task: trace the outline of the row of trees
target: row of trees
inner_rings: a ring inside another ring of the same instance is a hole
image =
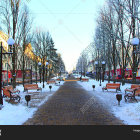
[[[104,60],[106,63],[106,68],[107,66],[109,72],[109,76],[112,69],[114,70],[114,77],[113,75],[114,79],[116,75],[116,70],[117,66],[121,66],[119,67],[122,68],[122,79],[124,79],[125,74],[125,70],[129,65],[132,69],[133,76],[132,74],[132,76],[134,83],[136,79],[136,71],[138,70],[138,66],[140,61],[140,57],[139,56],[136,52],[138,46],[132,46],[131,43],[132,38],[136,38],[135,37],[139,38],[140,37],[139,26],[140,21],[139,14],[140,1],[138,0],[107,0],[104,6],[99,10],[97,20],[97,25],[93,41],[93,43],[92,47],[93,47],[95,51],[94,50],[93,60],[102,61]]]
[[[94,55],[95,49],[93,46],[93,43],[92,43],[86,47],[81,53],[76,66],[76,72],[77,70],[80,74],[81,72],[81,76],[84,75],[85,76],[87,71],[89,70],[87,68],[89,67],[87,67],[89,62],[90,62],[94,59]]]
[[[140,59],[139,60],[138,54],[135,53],[136,49],[136,46],[131,46],[131,42],[132,38],[136,37],[139,38],[139,7],[140,5],[139,0],[108,0],[106,5],[99,11],[99,16],[97,20],[97,26],[94,40],[96,48],[96,52],[99,52],[99,58],[106,61],[107,66],[110,74],[113,65],[114,75],[115,78],[116,74],[116,68],[118,65],[123,68],[122,69],[122,79],[124,79],[125,74],[125,70],[129,64],[132,69],[133,76],[132,74],[133,80],[134,82],[136,79],[136,73]]]
[[[61,62],[58,62],[59,57],[54,48],[54,42],[49,32],[46,32],[38,29],[34,29],[32,28],[33,24],[33,18],[32,18],[28,7],[25,0],[1,0],[0,5],[0,29],[10,37],[12,37],[15,41],[15,43],[13,47],[12,63],[12,67],[13,85],[15,88],[16,84],[16,73],[19,68],[23,71],[23,84],[25,78],[24,71],[26,67],[25,63],[29,63],[25,61],[25,51],[26,47],[30,42],[32,45],[34,54],[38,57],[40,57],[43,65],[44,67],[45,63],[48,59],[51,64],[52,62],[55,69],[52,70],[58,73],[59,69],[59,65],[57,65]],[[36,58],[34,67],[37,70],[38,63]],[[18,56],[18,55],[21,55],[20,60]],[[61,60],[63,64],[63,60],[61,58]],[[22,65],[17,65],[20,64]]]

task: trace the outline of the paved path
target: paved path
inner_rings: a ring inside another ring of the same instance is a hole
[[[82,88],[77,82],[71,81],[73,82],[65,82],[59,89],[45,104],[40,107],[34,115],[33,118],[28,119],[23,125],[124,125],[122,121],[117,119],[113,114],[109,113],[107,109],[100,103],[97,98],[92,96],[94,95],[89,95],[89,93]]]

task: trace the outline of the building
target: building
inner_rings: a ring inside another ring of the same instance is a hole
[[[36,74],[35,74],[36,72],[35,67],[35,63],[42,62],[41,58],[35,55],[32,48],[31,44],[29,42],[29,44],[25,46],[25,51],[24,55],[25,61],[25,70],[27,70],[31,69],[31,65],[32,67],[32,74],[34,80]],[[2,79],[4,80],[1,80],[5,83],[11,82],[12,74],[12,57],[8,55],[3,55],[2,68]],[[18,81],[22,81],[23,73],[22,71],[23,67],[23,52],[22,47],[18,46],[15,43],[15,47],[19,47],[17,48],[16,49],[17,53],[15,54],[16,62],[15,61],[16,69],[16,80]],[[7,43],[8,37],[9,39],[8,35],[7,35],[1,31],[0,32],[0,42],[2,43],[3,51],[4,52],[8,52],[9,50],[9,48]],[[48,67],[52,67],[50,66],[52,65],[48,66]],[[38,77],[39,79],[39,75],[38,73]]]

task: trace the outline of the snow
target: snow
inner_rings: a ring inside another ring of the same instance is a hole
[[[7,98],[3,98],[3,105],[1,110],[0,111],[0,125],[21,125],[30,118],[32,118],[33,114],[37,111],[38,107],[45,103],[59,88],[62,85],[64,84],[64,81],[61,81],[59,86],[59,83],[58,85],[52,84],[52,88],[50,92],[49,85],[45,83],[45,88],[42,88],[42,92],[38,91],[38,92],[32,90],[32,92],[30,89],[29,93],[23,92],[24,88],[22,85],[16,86],[16,89],[20,90],[20,92],[19,94],[21,98],[20,103],[19,103],[15,101],[16,103],[14,104],[10,102],[11,103],[8,103],[9,99]],[[27,94],[31,95],[31,100],[28,105],[28,107],[25,99],[25,95],[29,95]],[[40,87],[43,87],[43,83],[38,83],[39,88]]]
[[[84,82],[78,81],[78,85],[79,84],[92,95],[98,98],[100,102],[104,104],[104,106],[108,108],[108,110],[121,120],[123,120],[126,125],[140,125],[140,97],[136,96],[136,98],[138,101],[138,103],[134,101],[135,102],[125,102],[124,97],[125,92],[123,91],[127,88],[131,87],[131,84],[125,84],[123,87],[121,84],[121,92],[117,92],[123,95],[123,96],[119,107],[117,99],[116,98],[116,94],[115,90],[111,89],[108,91],[102,91],[102,87],[106,86],[107,81],[102,82],[102,86],[99,86],[99,82],[95,80],[89,78],[89,82]],[[8,102],[9,99],[4,98],[3,101],[3,106],[1,110],[0,111],[0,125],[21,125],[30,118],[32,118],[33,114],[37,111],[38,107],[45,103],[59,88],[61,86],[57,86],[53,84],[52,83],[52,88],[51,93],[49,87],[50,86],[45,83],[45,87],[44,89],[42,88],[42,92],[36,93],[29,93],[31,96],[31,101],[29,102],[29,106],[27,106],[25,99],[26,92],[23,92],[24,89],[22,85],[15,87],[21,91],[20,93],[21,99],[20,103],[13,104]],[[39,87],[42,87],[43,84],[44,83],[38,83]],[[64,81],[61,81],[60,85],[64,85]],[[92,85],[96,85],[95,86],[94,92],[92,86]],[[79,77],[77,74],[75,77]],[[87,78],[89,77],[84,77]]]
[[[101,83],[101,86],[99,86],[99,84],[100,82],[93,79],[89,79],[89,82],[85,82],[77,81],[81,86],[91,94],[99,99],[99,101],[105,105],[105,107],[107,107],[109,111],[115,115],[115,116],[121,120],[123,120],[124,124],[129,125],[140,125],[140,97],[138,96],[136,96],[136,98],[138,101],[138,103],[134,101],[134,102],[129,101],[125,102],[124,97],[125,92],[124,90],[131,87],[131,84],[126,83],[123,87],[121,84],[121,92],[117,91],[119,92],[116,93],[115,89],[111,89],[107,91],[102,92],[102,87],[104,87],[108,81],[105,81]],[[120,103],[120,107],[116,98],[116,94],[122,94],[122,99]],[[92,85],[95,85],[95,89],[92,88]]]

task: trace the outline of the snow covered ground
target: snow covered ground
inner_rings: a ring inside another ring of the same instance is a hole
[[[29,118],[31,118],[38,108],[40,106],[45,102],[58,90],[60,86],[52,85],[52,89],[50,93],[49,85],[45,84],[45,88],[42,91],[42,93],[38,92],[39,93],[30,93],[31,97],[31,101],[29,102],[29,106],[27,107],[25,99],[26,91],[24,94],[23,90],[23,86],[21,85],[16,87],[21,91],[20,93],[21,99],[20,103],[8,103],[8,101],[9,99],[4,98],[3,102],[3,107],[0,111],[0,125],[21,125]],[[97,80],[89,79],[89,82],[84,82],[78,81],[79,84],[91,94],[92,94],[98,98],[114,115],[124,121],[125,124],[130,125],[140,125],[140,97],[137,96],[138,103],[134,102],[125,102],[124,97],[123,98],[122,96],[122,101],[120,102],[120,106],[118,106],[118,103],[116,99],[116,94],[117,94],[114,89],[107,91],[102,92],[102,87],[106,85],[107,81],[103,82],[102,81],[102,86],[99,86],[99,82],[95,81]],[[132,85],[130,84],[126,84],[123,86],[121,86],[121,92],[118,91],[118,93],[120,93],[124,96],[124,90]],[[39,87],[42,87],[43,83],[38,83]],[[94,92],[92,86],[92,85],[96,85],[95,86]],[[62,85],[65,83],[61,81],[60,85]],[[78,76],[79,75],[75,76],[78,77]]]
[[[128,84],[128,83],[123,86],[121,84],[121,92],[118,91],[118,93],[122,94],[122,99],[119,107],[118,102],[116,99],[116,94],[117,94],[114,89],[111,89],[107,91],[102,92],[102,87],[104,87],[108,81],[104,81],[101,86],[99,86],[99,82],[95,80],[91,79],[89,79],[89,82],[84,82],[78,81],[78,85],[79,84],[91,94],[92,94],[98,98],[115,116],[122,120],[123,120],[126,125],[140,125],[140,97],[136,96],[136,98],[138,101],[138,103],[134,101],[135,102],[125,102],[124,97],[125,92],[124,90],[131,87],[131,84]],[[94,92],[93,90],[92,85],[96,85],[95,86]],[[77,74],[76,78],[78,76]]]
[[[42,88],[42,92],[38,92],[32,91],[36,93],[30,93],[32,92],[30,89],[29,94],[30,96],[31,94],[31,102],[30,100],[29,104],[27,108],[27,104],[25,100],[25,95],[27,95],[27,93],[22,91],[24,90],[24,89],[22,85],[16,87],[16,89],[18,89],[20,90],[20,94],[21,99],[20,103],[16,102],[12,103],[8,103],[9,99],[3,98],[3,106],[1,110],[0,111],[0,125],[22,125],[28,118],[32,118],[33,115],[38,108],[40,106],[50,98],[59,88],[60,87],[58,83],[58,85],[52,84],[52,88],[50,92],[49,85],[45,83],[45,87],[44,89]],[[44,83],[38,83],[39,87],[42,87],[43,84]],[[63,85],[64,83],[64,81],[62,81],[61,80],[60,85]]]

